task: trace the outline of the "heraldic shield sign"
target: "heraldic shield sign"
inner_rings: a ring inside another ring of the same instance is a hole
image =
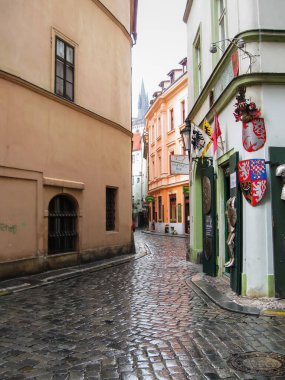
[[[252,206],[256,206],[261,200],[264,196],[267,188],[267,179],[266,168],[264,159],[249,159],[249,160],[238,161],[238,175],[240,184],[243,194],[245,198]]]
[[[249,152],[257,151],[263,147],[266,141],[266,132],[264,118],[253,118],[252,121],[247,122],[243,122],[242,139],[244,149]]]

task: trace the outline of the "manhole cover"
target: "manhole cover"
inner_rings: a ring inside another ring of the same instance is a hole
[[[258,375],[280,376],[285,375],[285,356],[277,353],[247,352],[249,353],[241,353],[232,355],[230,359],[228,360],[228,364],[235,369],[240,371]]]

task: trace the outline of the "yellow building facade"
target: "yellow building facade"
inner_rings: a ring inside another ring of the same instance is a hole
[[[186,61],[182,61],[184,64],[182,69],[173,70],[169,73],[170,81],[161,81],[160,86],[162,90],[154,94],[154,99],[151,100],[151,106],[146,115],[146,131],[148,138],[148,145],[149,149],[148,156],[149,176],[148,187],[149,213],[150,229],[154,228],[158,232],[162,232],[178,234],[189,233],[189,205],[188,184],[189,179],[188,175],[174,174],[171,171],[171,160],[173,156],[179,156],[184,155],[183,144],[180,133],[180,131],[185,126],[184,122],[187,110],[187,74],[185,70]]]
[[[112,1],[104,0],[27,0],[13,1],[5,0],[0,2],[0,145],[0,279],[83,263],[102,258],[130,252],[131,241],[131,49],[136,33],[137,0]]]

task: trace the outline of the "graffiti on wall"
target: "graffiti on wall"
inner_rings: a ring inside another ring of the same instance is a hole
[[[0,232],[6,232],[16,234],[17,229],[17,225],[10,225],[3,223],[0,222]]]

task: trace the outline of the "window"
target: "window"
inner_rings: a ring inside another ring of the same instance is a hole
[[[170,205],[170,222],[176,222],[176,195],[171,194],[169,197]]]
[[[116,218],[116,207],[117,189],[115,188],[108,188],[107,186],[106,191],[106,231],[113,231],[115,230]]]
[[[56,36],[55,68],[55,93],[65,98],[74,101],[74,48],[70,45],[65,42]]]
[[[202,88],[202,69],[201,48],[201,44],[200,29],[199,27],[194,43],[193,61],[194,83],[194,90],[195,98],[197,98],[201,92]]]
[[[181,101],[181,120],[182,118],[181,123],[182,124],[183,124],[185,120],[185,101],[183,101],[185,100]]]
[[[53,254],[67,252],[71,252],[76,250],[77,236],[77,204],[72,198],[65,195],[58,195],[51,200],[49,204],[48,211],[48,253]]]
[[[160,137],[161,135],[161,120],[159,116],[157,124],[157,137]]]
[[[174,130],[174,112],[173,107],[172,110],[171,108],[169,112],[170,118],[170,129],[171,131]]]
[[[158,221],[163,222],[163,213],[162,198],[161,196],[158,196]]]
[[[158,177],[160,177],[162,173],[162,165],[161,156],[158,156]]]
[[[198,43],[195,48],[196,52],[197,72],[197,77],[198,81],[197,85],[199,93],[201,92],[202,88],[202,75],[201,58],[201,52],[200,39],[199,37]]]
[[[218,19],[219,25],[219,40],[223,42],[221,42],[221,50],[224,52],[226,48],[226,41],[222,41],[226,38],[225,25],[225,19],[226,11],[225,4],[225,0],[217,0],[219,1],[218,6],[218,12],[219,21]]]

